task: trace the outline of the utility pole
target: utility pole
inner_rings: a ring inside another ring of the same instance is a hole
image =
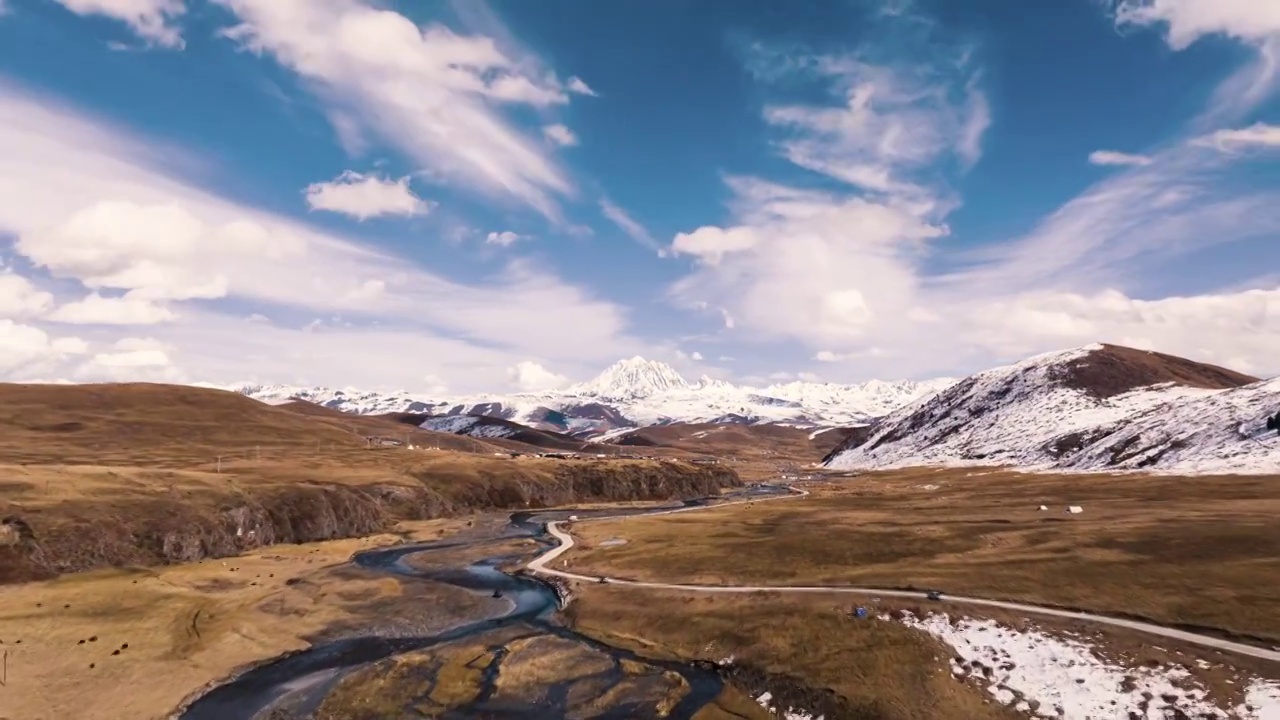
[[[217,458],[216,467],[216,471],[217,473],[221,473],[221,461],[222,457],[220,454]]]

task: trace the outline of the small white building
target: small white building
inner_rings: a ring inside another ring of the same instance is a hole
[[[1083,512],[1083,508],[1080,506],[1076,506],[1072,505],[1067,507],[1067,511],[1071,514],[1078,514]]]

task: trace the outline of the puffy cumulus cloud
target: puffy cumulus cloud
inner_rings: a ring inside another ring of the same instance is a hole
[[[126,294],[119,297],[104,297],[97,293],[92,293],[81,300],[65,303],[47,315],[48,320],[60,323],[90,325],[147,325],[171,321],[177,317],[175,313],[167,307],[147,299]]]
[[[20,319],[42,315],[48,311],[54,304],[53,294],[38,289],[28,279],[10,272],[0,272],[0,319]]]
[[[522,391],[536,391],[554,389],[568,385],[568,378],[550,371],[537,362],[529,361],[522,361],[507,369],[508,379],[515,388]]]
[[[222,312],[234,318],[239,334],[273,336],[268,323],[244,321],[251,312],[274,318],[340,316],[368,334],[343,337],[354,345],[341,374],[328,374],[325,382],[346,385],[387,377],[403,377],[405,385],[421,382],[421,372],[380,374],[365,358],[389,351],[373,343],[385,341],[420,358],[437,355],[407,341],[405,336],[453,337],[458,345],[445,345],[459,358],[471,343],[494,349],[488,365],[452,367],[478,386],[486,376],[490,387],[505,380],[504,370],[519,358],[540,357],[566,368],[594,364],[645,349],[627,333],[625,310],[533,263],[514,261],[480,281],[461,283],[409,259],[377,251],[343,235],[323,232],[296,220],[232,202],[175,178],[170,168],[196,165],[199,158],[174,157],[174,152],[83,116],[75,110],[0,84],[0,217],[0,232],[16,237],[13,250],[39,271],[60,279],[58,302],[73,305],[57,319],[88,323],[87,310],[101,311],[83,331],[110,342],[110,328],[96,328],[106,309],[116,316],[143,306],[168,309],[175,318],[151,327],[174,335],[172,354],[194,379],[231,383],[257,367],[251,363],[215,363],[209,344],[226,338],[183,331]],[[260,365],[294,377],[288,364],[272,362]],[[398,330],[390,335],[370,331],[373,324]],[[334,349],[327,345],[313,349],[319,356]],[[548,315],[562,320],[547,326]]]
[[[238,21],[223,34],[251,52],[270,56],[306,80],[326,105],[347,147],[360,148],[366,134],[399,149],[433,171],[484,192],[517,198],[551,218],[560,216],[555,196],[571,192],[571,183],[540,142],[525,135],[503,116],[502,105],[521,105],[542,108],[568,103],[570,93],[591,92],[582,81],[565,83],[530,58],[515,59],[504,52],[490,36],[461,35],[438,23],[420,28],[404,15],[356,0],[214,0],[234,14]]]
[[[169,355],[170,347],[154,338],[139,338],[127,337],[116,341],[109,352],[97,353],[75,369],[74,376],[77,380],[99,381],[162,382],[182,382],[187,378],[173,363]]]
[[[227,295],[228,283],[226,274],[219,271],[218,262],[202,262],[202,254],[218,255],[246,250],[251,254],[271,241],[263,229],[245,222],[214,228],[209,227],[179,204],[147,205],[117,201],[103,201],[76,211],[60,225],[21,234],[14,249],[37,266],[48,269],[54,276],[79,279],[87,288],[132,290],[141,298],[155,299],[217,298]],[[267,255],[281,257],[287,253],[267,251]]]
[[[566,126],[562,124],[553,124],[544,126],[543,133],[546,138],[555,144],[562,147],[568,147],[577,145],[579,141],[576,135]]]
[[[185,45],[177,21],[186,11],[184,0],[53,0],[77,15],[95,15],[109,18],[125,23],[137,36],[151,45],[172,49],[182,49]]]
[[[328,182],[313,183],[306,188],[305,195],[308,205],[314,210],[323,210],[348,215],[362,221],[372,217],[425,215],[430,209],[430,204],[417,196],[409,186],[409,177],[404,177],[396,180],[346,171],[337,178]]]
[[[1275,39],[1280,33],[1280,5],[1266,0],[1114,0],[1115,19],[1118,26],[1163,26],[1168,44],[1175,49],[1184,49],[1202,36],[1219,34],[1250,42],[1262,42]]]
[[[75,337],[52,337],[42,329],[28,325],[20,324],[8,319],[0,319],[0,377],[5,377],[16,381],[27,380],[55,373],[62,362],[69,357],[85,353],[89,349],[85,341]]]
[[[737,197],[739,224],[723,228],[705,227],[676,239],[672,252],[692,255],[697,259],[695,270],[670,288],[674,299],[689,306],[719,309],[727,329],[739,328],[762,337],[797,340],[820,347],[854,342],[878,322],[891,322],[912,304],[916,262],[924,242],[944,235],[947,228],[933,224],[906,208],[875,202],[859,197],[798,190],[747,178],[729,178]]]
[[[1152,160],[1149,156],[1106,150],[1099,150],[1090,153],[1088,159],[1091,164],[1105,166],[1143,166],[1151,164]]]
[[[502,247],[508,247],[520,240],[525,239],[525,237],[511,231],[493,231],[488,233],[485,239],[485,244],[495,245]]]

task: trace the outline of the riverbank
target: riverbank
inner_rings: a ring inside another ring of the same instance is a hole
[[[184,698],[250,664],[310,646],[313,636],[340,633],[344,625],[355,627],[369,617],[394,618],[418,632],[438,631],[475,613],[486,599],[446,585],[407,585],[406,581],[339,566],[357,552],[410,541],[426,541],[466,530],[468,520],[450,519],[401,524],[394,533],[302,545],[279,545],[236,557],[151,569],[92,571],[46,581],[0,587],[0,649],[8,652],[7,677],[0,691],[0,716],[30,720],[135,720],[164,717]]]

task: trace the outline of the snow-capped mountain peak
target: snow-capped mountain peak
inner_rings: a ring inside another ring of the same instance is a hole
[[[647,397],[670,390],[691,388],[690,384],[671,366],[660,361],[649,361],[638,355],[631,358],[618,361],[592,380],[571,387],[568,391],[574,394],[609,399],[630,399]]]
[[[722,380],[715,379],[709,376],[704,374],[699,379],[694,387],[698,389],[715,388],[728,388],[733,386],[729,382]]]

